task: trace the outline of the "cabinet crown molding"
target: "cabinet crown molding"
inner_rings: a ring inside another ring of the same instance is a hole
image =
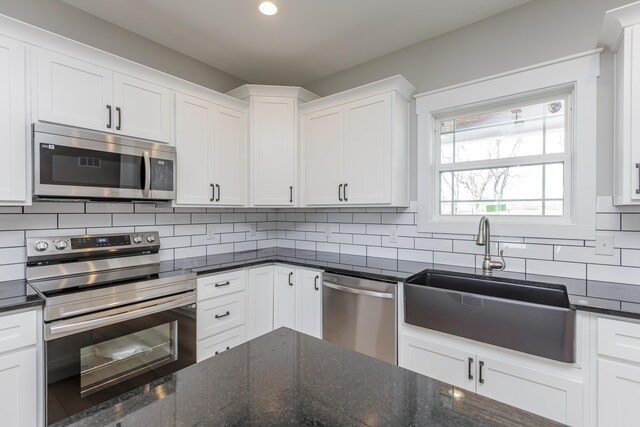
[[[388,92],[394,91],[410,102],[417,90],[406,78],[401,75],[396,75],[391,77],[331,95],[306,103],[300,106],[299,111],[303,114],[309,110],[316,111],[326,107],[331,107],[371,96]]]
[[[302,103],[303,103],[315,100],[319,98],[319,96],[301,87],[293,86],[262,85],[250,84],[246,84],[227,92],[227,95],[243,100],[248,101],[251,96],[269,96],[278,97],[297,98]]]
[[[633,3],[607,11],[604,18],[600,35],[598,42],[600,45],[608,47],[611,51],[615,52],[621,39],[624,28],[640,23],[640,0]]]

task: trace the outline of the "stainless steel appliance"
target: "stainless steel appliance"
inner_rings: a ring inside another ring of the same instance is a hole
[[[396,284],[370,280],[348,276],[325,273],[323,281],[323,339],[394,364],[397,364],[396,305]]]
[[[165,144],[134,139],[62,126],[45,124],[33,124],[34,187],[34,198],[44,199],[53,198],[82,199],[113,199],[163,201],[175,199],[175,177],[176,149]]]
[[[196,315],[195,274],[184,270],[175,270],[172,263],[159,263],[160,239],[157,232],[91,235],[27,239],[27,281],[45,300],[43,318],[47,391],[47,425],[77,413],[190,365],[196,363]]]

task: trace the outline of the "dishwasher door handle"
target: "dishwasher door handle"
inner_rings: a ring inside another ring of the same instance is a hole
[[[365,290],[358,289],[327,282],[325,281],[323,285],[326,287],[345,292],[356,294],[369,296],[373,297],[389,299],[393,299],[394,297],[393,293],[388,293]]]

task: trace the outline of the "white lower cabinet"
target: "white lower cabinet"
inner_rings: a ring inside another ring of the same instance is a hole
[[[274,267],[274,329],[285,327],[296,330],[296,294],[298,287],[296,283],[296,269],[292,267],[278,265]]]
[[[322,273],[315,270],[297,269],[297,281],[298,287],[297,292],[296,323],[298,331],[322,339]]]
[[[36,310],[0,316],[0,369],[0,412],[3,426],[22,427],[31,427],[41,425],[43,421],[38,396],[42,391],[39,386],[38,374],[39,370],[36,346],[37,342],[37,334],[36,330],[37,320]]]
[[[531,356],[519,356],[513,351],[492,349],[491,355],[484,353],[484,345],[450,336],[440,339],[445,335],[426,331],[420,336],[401,334],[399,338],[399,365],[429,377],[539,415],[561,423],[576,426],[583,425],[583,412],[584,386],[574,365],[542,360],[533,361]],[[459,340],[460,346],[454,345]],[[544,369],[547,364],[549,369]]]
[[[245,326],[246,316],[246,294],[245,290],[246,270],[236,270],[234,271],[198,277],[197,282],[197,361],[199,362],[242,343],[246,340]]]
[[[274,320],[274,267],[270,265],[249,269],[247,276],[247,320],[246,324],[247,340],[250,340],[273,330]]]

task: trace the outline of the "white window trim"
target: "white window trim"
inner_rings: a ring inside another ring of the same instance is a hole
[[[466,83],[417,95],[416,110],[418,117],[418,232],[457,234],[473,234],[477,232],[479,216],[440,216],[435,192],[438,187],[435,174],[436,168],[437,140],[436,118],[445,112],[492,101],[499,102],[508,98],[556,87],[573,86],[573,110],[571,118],[573,122],[573,133],[567,141],[571,148],[571,181],[570,192],[567,196],[569,215],[561,217],[507,216],[491,216],[492,234],[505,236],[582,239],[594,239],[596,222],[596,161],[597,81],[601,49],[599,49]]]

